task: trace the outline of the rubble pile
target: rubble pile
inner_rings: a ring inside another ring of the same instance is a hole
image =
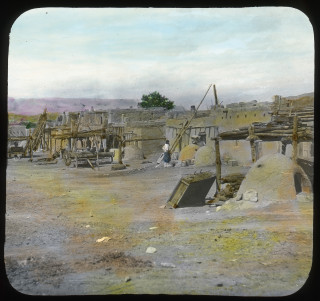
[[[207,202],[207,204],[218,203],[224,202],[230,199],[235,197],[245,176],[244,174],[238,173],[235,173],[227,175],[225,177],[221,178],[221,182],[222,184],[226,184],[224,188],[219,192],[215,195],[215,197]]]

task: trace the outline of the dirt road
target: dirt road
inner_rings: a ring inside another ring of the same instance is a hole
[[[216,211],[216,207],[205,205],[201,207],[171,209],[163,207],[181,176],[193,173],[196,167],[155,168],[153,163],[136,162],[123,171],[112,171],[109,164],[98,169],[65,167],[62,161],[51,165],[38,165],[23,159],[16,161],[12,158],[8,161],[7,176],[6,223],[5,261],[8,278],[13,287],[22,293],[36,295],[105,294],[178,294],[258,296],[279,296],[291,294],[300,289],[308,277],[312,262],[312,234],[313,206],[312,201],[300,200],[272,204],[267,207],[236,211]],[[242,171],[240,167],[224,167],[223,174]],[[156,253],[145,253],[149,246],[155,248]],[[214,166],[202,169],[214,171]]]

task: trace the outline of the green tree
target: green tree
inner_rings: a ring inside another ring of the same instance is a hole
[[[27,122],[24,122],[24,124],[26,127],[26,129],[35,128],[36,127],[36,123],[30,122],[31,121]]]
[[[174,102],[170,100],[164,96],[162,96],[159,92],[155,91],[147,95],[143,95],[141,99],[142,100],[141,105],[141,107],[145,108],[156,107],[163,107],[169,110],[173,108],[174,108]]]

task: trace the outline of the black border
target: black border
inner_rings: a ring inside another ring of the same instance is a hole
[[[306,14],[313,26],[315,42],[315,88],[314,92],[315,98],[315,137],[314,141],[315,147],[314,178],[314,232],[313,263],[310,275],[305,284],[299,291],[292,295],[281,297],[272,297],[273,300],[316,300],[320,299],[319,246],[320,239],[319,224],[319,183],[318,178],[319,164],[318,133],[320,132],[318,119],[319,113],[319,29],[320,11],[316,1],[308,0],[258,0],[254,1],[246,0],[226,0],[170,1],[166,0],[160,1],[139,1],[75,0],[39,0],[17,1],[15,0],[8,3],[1,2],[0,7],[0,33],[1,37],[0,64],[1,71],[0,108],[0,182],[0,209],[1,213],[0,224],[1,235],[0,272],[0,299],[7,300],[14,298],[25,300],[31,299],[56,298],[52,296],[30,296],[21,294],[12,288],[7,279],[4,264],[4,252],[5,230],[6,170],[7,160],[6,155],[7,127],[8,123],[7,108],[7,100],[8,52],[10,29],[15,20],[24,12],[33,8],[46,7],[250,7],[277,6],[292,7],[298,9]],[[160,298],[167,298],[188,300],[196,298],[209,300],[214,299],[263,299],[263,300],[269,297],[243,297],[209,296],[159,295]],[[153,295],[125,295],[115,296],[76,296],[77,299],[90,298],[112,298],[119,299],[136,297],[140,299],[147,299],[157,297]],[[58,298],[74,298],[72,296],[59,296]]]

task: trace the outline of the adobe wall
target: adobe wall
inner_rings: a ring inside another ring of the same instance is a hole
[[[109,111],[109,115],[108,122],[110,123],[114,123],[125,122],[130,124],[131,122],[140,121],[145,121],[161,119],[165,118],[166,110],[163,108],[151,109],[147,109],[139,108],[137,109],[117,109],[111,110]]]
[[[154,139],[158,140],[149,140],[145,141],[129,142],[125,145],[130,145],[134,144],[140,148],[145,156],[148,156],[154,153],[162,153],[162,147],[165,142],[165,123],[157,122],[154,123],[150,122],[144,122],[142,123],[133,123],[125,127],[125,132],[133,132],[134,134],[132,138]],[[158,138],[164,138],[162,139],[156,139]]]
[[[245,140],[239,140],[235,141],[220,141],[220,152],[223,162],[227,163],[231,160],[236,160],[239,165],[248,166],[252,165],[250,142]],[[258,153],[257,159],[263,156],[267,155],[276,154],[281,152],[281,142],[275,141],[273,142],[260,142],[257,146],[257,155]],[[290,148],[288,144],[288,153],[290,152]]]
[[[271,103],[253,103],[245,104],[239,103],[241,104],[232,104],[228,105],[224,108],[221,107],[213,108],[210,115],[214,121],[214,125],[219,127],[220,132],[233,129],[237,129],[241,127],[248,126],[255,122],[267,122],[271,121],[270,108]]]

